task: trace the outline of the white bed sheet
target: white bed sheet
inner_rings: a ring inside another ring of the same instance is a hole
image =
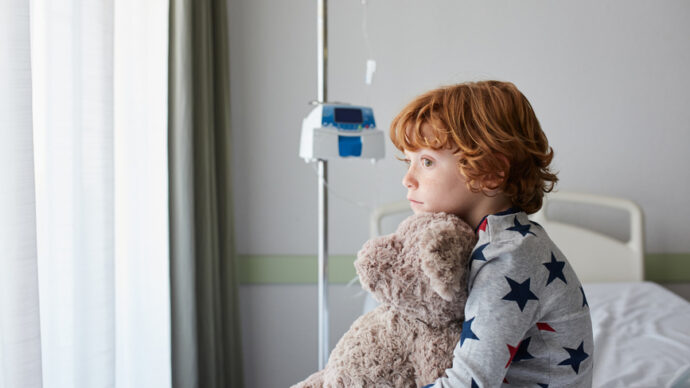
[[[690,373],[690,303],[655,283],[647,282],[607,283],[587,284],[583,286],[592,316],[595,348],[594,353],[594,387],[678,387],[689,386],[688,377]]]

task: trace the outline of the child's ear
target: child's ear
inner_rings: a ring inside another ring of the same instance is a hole
[[[483,186],[489,190],[495,190],[500,188],[505,182],[507,176],[510,170],[510,163],[507,157],[501,153],[495,152],[494,155],[498,160],[498,161],[501,166],[497,169],[495,173],[485,176],[483,180]]]

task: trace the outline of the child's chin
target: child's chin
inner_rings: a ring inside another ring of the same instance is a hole
[[[412,210],[415,215],[431,213],[436,213],[437,211],[421,208],[412,208]]]
[[[426,209],[424,205],[420,203],[410,202],[410,207],[414,214],[417,214],[429,212],[431,210]]]

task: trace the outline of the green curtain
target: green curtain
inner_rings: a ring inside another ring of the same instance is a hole
[[[169,34],[169,119],[170,253],[172,341],[172,387],[243,387],[242,360],[239,321],[237,261],[234,240],[230,165],[231,161],[228,20],[226,0],[171,0]]]

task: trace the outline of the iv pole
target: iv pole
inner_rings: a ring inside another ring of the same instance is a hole
[[[318,272],[318,303],[319,309],[318,322],[319,326],[318,333],[318,367],[321,371],[325,366],[328,358],[329,336],[328,309],[328,292],[327,288],[328,278],[327,274],[328,254],[327,244],[328,210],[328,199],[325,184],[327,177],[327,161],[320,158],[317,162],[319,179],[318,192],[319,231]],[[328,57],[327,44],[327,0],[317,0],[317,51],[318,63],[317,67],[318,87],[318,102],[324,104],[327,100],[327,61]]]

